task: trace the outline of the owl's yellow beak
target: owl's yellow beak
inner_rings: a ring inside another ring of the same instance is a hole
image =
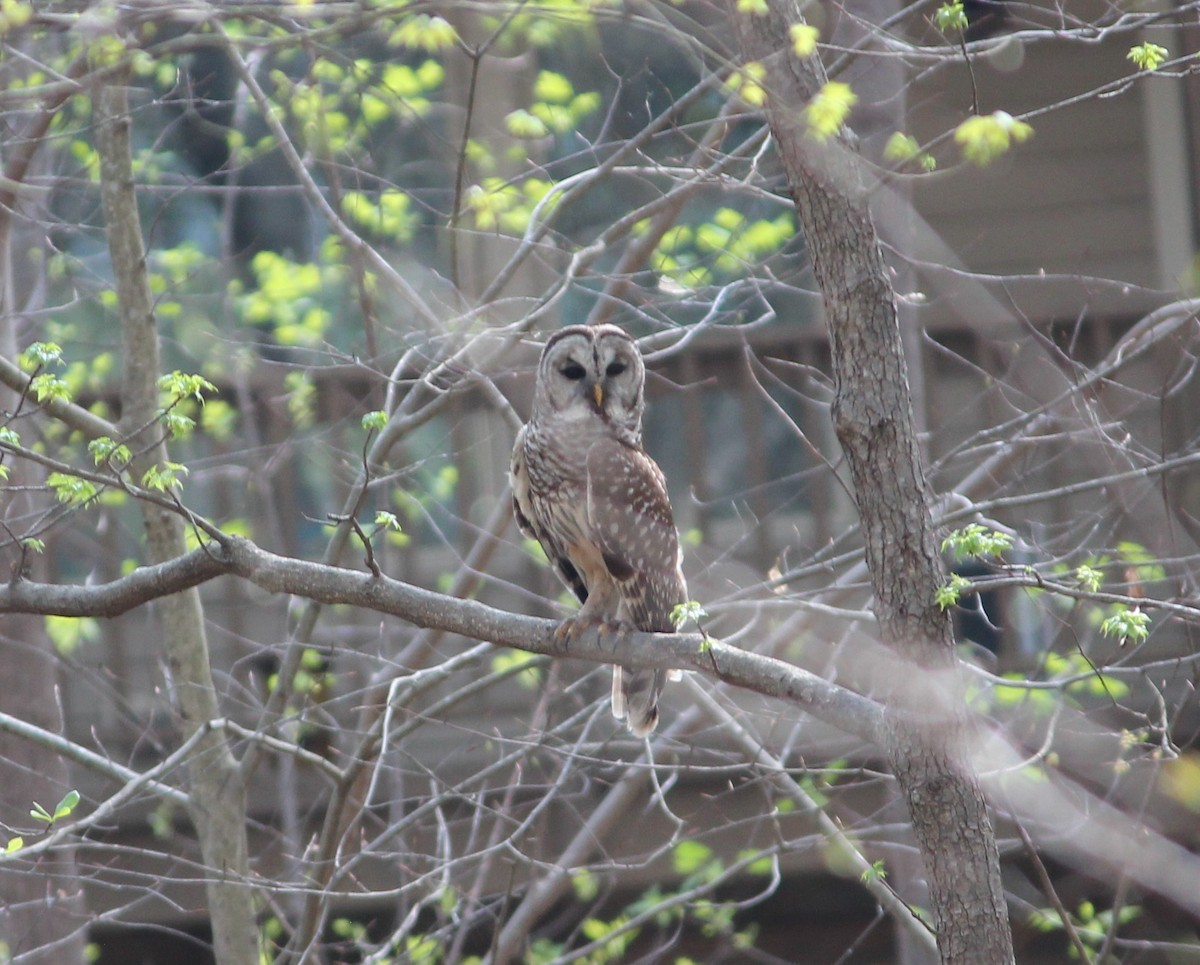
[[[599,383],[593,384],[593,394],[597,408],[602,408],[604,391],[603,386]]]

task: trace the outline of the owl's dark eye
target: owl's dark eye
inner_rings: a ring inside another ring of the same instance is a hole
[[[621,361],[613,361],[608,364],[605,371],[607,376],[612,377],[620,375],[627,369],[627,365]]]
[[[577,363],[570,362],[560,370],[563,376],[572,381],[577,381],[583,379],[586,374],[585,368]]]

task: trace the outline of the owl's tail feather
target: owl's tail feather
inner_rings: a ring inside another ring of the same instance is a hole
[[[625,720],[627,728],[638,738],[647,737],[657,727],[659,716],[657,704],[665,684],[667,673],[661,670],[626,670],[618,666],[613,666],[612,711],[616,719]]]

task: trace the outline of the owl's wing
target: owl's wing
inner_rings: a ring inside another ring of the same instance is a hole
[[[568,557],[566,551],[538,521],[538,516],[533,506],[530,480],[525,460],[525,440],[527,427],[523,426],[518,434],[514,447],[510,467],[513,513],[519,529],[526,536],[537,540],[561,579],[582,603],[586,602],[588,594],[586,586],[580,574]]]
[[[587,512],[592,537],[601,550],[606,567],[618,585],[624,604],[636,628],[647,631],[672,632],[675,628],[670,615],[675,606],[687,601],[686,585],[681,572],[679,543],[664,477],[656,463],[640,448],[605,438],[592,446],[587,457]]]

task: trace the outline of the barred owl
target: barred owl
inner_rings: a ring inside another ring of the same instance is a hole
[[[511,477],[515,515],[522,532],[538,540],[556,571],[583,604],[579,612],[559,628],[560,637],[568,640],[586,627],[604,624],[644,631],[673,632],[672,610],[687,599],[680,547],[662,471],[641,445],[645,365],[635,342],[616,325],[569,326],[551,335],[540,356],[531,418],[517,436],[512,458]],[[661,670],[628,670],[613,666],[612,712],[639,738],[652,732],[658,721],[657,703],[667,675]]]

